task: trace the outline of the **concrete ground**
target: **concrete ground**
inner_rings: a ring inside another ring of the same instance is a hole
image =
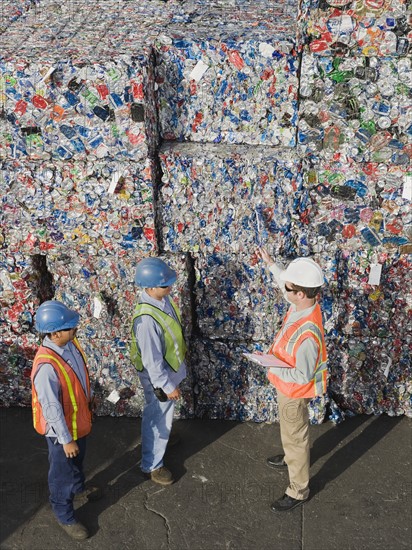
[[[175,427],[183,442],[167,451],[165,463],[175,473],[176,481],[172,486],[163,488],[144,478],[139,469],[140,449],[140,419],[106,417],[97,419],[88,443],[86,470],[90,483],[104,486],[105,496],[96,503],[79,504],[78,517],[90,530],[91,537],[85,542],[73,542],[56,523],[48,505],[46,442],[32,429],[30,409],[0,409],[1,425],[1,549],[54,550],[80,548],[104,550],[108,548],[150,550],[208,550],[219,549],[254,550],[411,549],[412,489],[412,421],[404,417],[372,416],[356,416],[335,427],[331,422],[311,427],[312,446],[311,497],[306,504],[290,512],[274,514],[270,509],[270,503],[282,495],[287,485],[287,472],[273,470],[266,466],[265,459],[281,450],[278,425],[196,420],[177,421]]]

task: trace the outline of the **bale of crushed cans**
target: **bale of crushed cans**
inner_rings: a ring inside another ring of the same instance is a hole
[[[89,254],[97,254],[103,250],[121,254],[136,249],[147,253],[157,249],[155,231],[153,201],[153,188],[156,172],[154,162],[147,159],[141,162],[66,162],[4,161],[0,166],[0,188],[2,195],[2,222],[7,248],[12,252],[42,253],[49,250],[62,251],[72,250],[73,255],[83,247]]]
[[[302,71],[305,76],[300,88],[301,101],[298,134],[298,144],[303,154],[326,160],[335,159],[340,156],[358,162],[384,162],[390,165],[409,165],[412,154],[412,113],[410,107],[410,99],[412,91],[412,57],[327,57],[304,53],[302,61]]]
[[[81,311],[80,339],[89,358],[96,394],[102,397],[99,414],[141,415],[143,393],[128,357],[130,321],[139,290],[133,285],[134,267],[143,256],[161,255],[179,274],[174,295],[183,313],[189,367],[177,416],[262,421],[277,420],[276,394],[267,383],[264,370],[244,359],[243,351],[266,351],[288,307],[254,252],[262,244],[285,266],[293,257],[311,255],[324,269],[325,283],[321,297],[330,367],[329,394],[312,400],[309,410],[313,424],[328,418],[337,423],[347,415],[361,413],[412,416],[411,327],[412,298],[408,278],[412,245],[410,202],[412,198],[411,5],[405,0],[303,0],[298,8],[296,1],[204,0],[129,2],[6,0],[2,9],[0,27],[3,48],[0,57],[0,305],[1,405],[30,405],[30,367],[38,342],[32,317],[40,302],[54,297]]]
[[[163,175],[159,205],[163,228],[164,248],[169,251],[190,251],[193,257],[196,276],[194,288],[198,326],[204,336],[212,338],[239,339],[239,333],[243,339],[258,340],[273,337],[273,322],[267,322],[268,317],[272,318],[279,296],[264,289],[270,278],[258,263],[254,253],[260,245],[270,246],[280,255],[304,254],[308,248],[306,239],[307,195],[304,189],[299,161],[291,151],[258,147],[166,143],[161,147],[160,156]]]
[[[164,32],[155,40],[157,96],[161,136],[167,140],[182,140],[200,142],[294,146],[297,120],[298,54],[297,2],[182,2],[174,13]]]
[[[157,59],[156,78],[158,89],[157,93],[161,136],[168,140],[185,140],[199,142],[294,146],[297,115],[298,57],[291,44],[280,44],[269,38],[242,39],[229,35],[218,39],[210,35],[200,36],[187,34],[186,30],[172,29],[155,41]]]
[[[403,56],[411,52],[412,36],[412,11],[408,0],[304,0],[301,8],[304,13],[302,20],[304,40],[310,51],[316,54],[333,56],[337,54],[363,57],[388,56]]]
[[[0,60],[0,78],[3,82],[4,92],[3,115],[5,119],[2,125],[0,139],[0,150],[3,157],[14,158],[65,160],[78,160],[110,158],[127,159],[139,159],[152,155],[157,143],[157,123],[152,98],[154,90],[149,51],[146,55],[85,64],[83,59],[78,61],[72,59],[59,61],[43,59],[41,63],[35,60]]]
[[[300,161],[294,151],[286,148],[275,148],[220,145],[216,144],[178,143],[169,142],[162,145],[159,154],[163,176],[159,200],[159,206],[163,229],[164,246],[167,251],[189,250],[193,253],[209,254],[214,252],[247,253],[252,254],[255,247],[266,243],[273,244],[279,254],[291,255],[298,252],[303,253],[305,248],[306,223],[309,194],[304,188]]]
[[[410,203],[411,198],[412,172],[410,165],[389,165],[381,163],[348,163],[340,161],[324,162],[317,164],[315,170],[308,164],[305,173],[305,185],[310,195],[309,223],[312,233],[311,237],[316,243],[319,251],[329,246],[338,246],[343,249],[354,250],[366,248],[376,252],[397,252],[401,254],[410,254],[412,250],[411,216]]]
[[[126,4],[123,10],[118,2],[107,2],[107,12],[97,3],[51,3],[40,9],[31,10],[25,18],[16,22],[2,38],[3,46],[0,55],[0,102],[2,117],[0,128],[0,157],[30,159],[77,160],[111,158],[140,160],[153,155],[158,143],[157,115],[154,98],[154,68],[152,38],[168,18],[167,10],[160,11],[159,3],[151,3],[144,9],[135,3],[131,14]],[[87,18],[82,10],[87,10]]]

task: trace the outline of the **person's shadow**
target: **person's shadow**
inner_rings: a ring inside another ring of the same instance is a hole
[[[91,536],[99,530],[99,516],[143,483],[154,484],[144,476],[140,469],[141,449],[140,427],[141,418],[105,418],[97,422],[90,437],[86,458],[86,470],[102,468],[97,472],[87,479],[87,485],[101,487],[104,496],[99,500],[91,503],[82,503],[76,510],[77,517],[87,525]],[[186,472],[185,464],[186,460],[222,436],[238,424],[234,422],[196,419],[175,421],[173,430],[180,436],[180,443],[166,450],[165,459],[165,466],[170,469],[176,482],[184,476]]]
[[[315,475],[311,478],[310,485],[312,498],[334,480],[342,474],[391,431],[401,421],[402,417],[391,418],[385,415],[377,416],[356,436],[350,437],[353,433],[371,418],[367,414],[349,418],[334,428],[329,430],[314,441],[311,451],[311,466],[327,454],[332,453]],[[340,444],[349,436],[349,441],[340,448]]]

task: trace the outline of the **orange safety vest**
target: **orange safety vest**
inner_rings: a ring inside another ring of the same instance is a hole
[[[303,341],[308,338],[315,340],[319,350],[312,380],[305,384],[300,384],[292,382],[285,382],[277,376],[269,371],[268,376],[269,381],[283,394],[289,397],[298,398],[312,398],[318,395],[323,395],[326,391],[327,375],[327,368],[326,363],[327,357],[322,320],[321,308],[317,303],[312,313],[289,326],[282,334],[282,329],[277,335],[272,346],[268,352],[271,353],[294,368],[296,367],[296,353]],[[283,326],[285,326],[292,311],[289,310],[284,320]]]
[[[91,431],[90,390],[90,384],[89,375],[86,362],[86,358],[77,339],[73,339],[73,343],[81,354],[83,358],[86,376],[87,392],[85,393],[81,383],[75,373],[66,361],[63,360],[61,356],[51,349],[44,346],[40,346],[35,357],[31,374],[32,388],[32,402],[33,422],[35,430],[42,435],[46,434],[47,420],[47,412],[51,415],[56,414],[56,410],[51,403],[48,407],[48,411],[43,411],[43,406],[39,403],[34,381],[40,365],[46,363],[50,364],[54,369],[59,378],[61,389],[61,402],[67,426],[74,440],[76,440],[87,435]]]

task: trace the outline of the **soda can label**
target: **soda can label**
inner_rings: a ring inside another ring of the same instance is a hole
[[[360,230],[360,232],[366,243],[373,247],[378,247],[381,243],[379,237],[376,232],[372,229],[368,227],[365,227]]]

